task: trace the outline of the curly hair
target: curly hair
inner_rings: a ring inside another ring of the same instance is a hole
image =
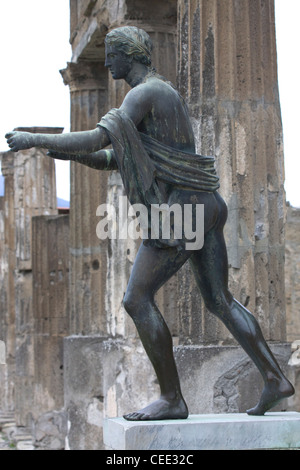
[[[113,29],[110,33],[106,34],[105,43],[115,46],[119,50],[129,56],[134,56],[134,59],[148,66],[152,65],[151,64],[151,54],[153,46],[150,38],[148,34],[143,30],[133,26],[126,26]]]

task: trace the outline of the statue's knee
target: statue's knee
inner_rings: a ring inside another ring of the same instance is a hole
[[[130,292],[126,293],[123,299],[123,305],[126,311],[132,318],[137,317],[138,317],[140,313],[144,311],[146,307],[146,311],[150,302],[151,305],[151,301],[145,293],[136,291],[134,293]]]
[[[133,307],[133,303],[131,297],[127,294],[126,293],[123,299],[123,305],[127,313],[130,314],[131,311],[132,313]]]
[[[127,313],[132,317],[134,317],[138,310],[139,305],[138,296],[130,293],[126,293],[123,299],[123,305]]]

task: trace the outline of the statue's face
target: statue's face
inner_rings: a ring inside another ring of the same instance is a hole
[[[115,47],[110,45],[106,45],[105,52],[105,66],[108,67],[112,75],[113,79],[117,80],[118,79],[123,79],[127,76],[131,69],[132,63],[132,59],[128,56],[119,50]]]

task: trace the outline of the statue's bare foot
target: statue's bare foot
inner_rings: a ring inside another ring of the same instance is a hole
[[[273,379],[268,382],[263,390],[261,398],[258,404],[254,408],[247,410],[248,415],[256,415],[261,416],[270,409],[277,405],[282,399],[292,396],[295,392],[294,388],[289,381],[285,377],[280,379]]]
[[[186,419],[188,416],[188,409],[185,402],[182,398],[174,400],[169,400],[165,398],[161,397],[161,398],[152,403],[141,410],[124,415],[124,419],[131,421],[157,420],[174,419]]]

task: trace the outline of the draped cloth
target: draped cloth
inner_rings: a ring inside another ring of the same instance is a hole
[[[112,109],[103,117],[98,125],[106,129],[108,133],[113,147],[114,153],[127,196],[131,204],[141,203],[147,206],[157,203],[167,202],[159,181],[179,186],[183,189],[210,192],[216,191],[219,187],[219,179],[216,174],[214,165],[215,161],[214,157],[185,152],[168,146],[145,134],[138,132],[135,125],[126,113],[119,109]]]
[[[127,196],[131,204],[142,204],[149,208],[153,204],[162,204],[168,202],[165,192],[165,183],[176,186],[182,189],[209,192],[215,192],[219,187],[219,181],[214,166],[214,157],[185,152],[168,146],[147,135],[139,132],[133,122],[125,112],[119,109],[112,109],[102,118],[98,125],[106,129],[112,144],[114,154]]]

